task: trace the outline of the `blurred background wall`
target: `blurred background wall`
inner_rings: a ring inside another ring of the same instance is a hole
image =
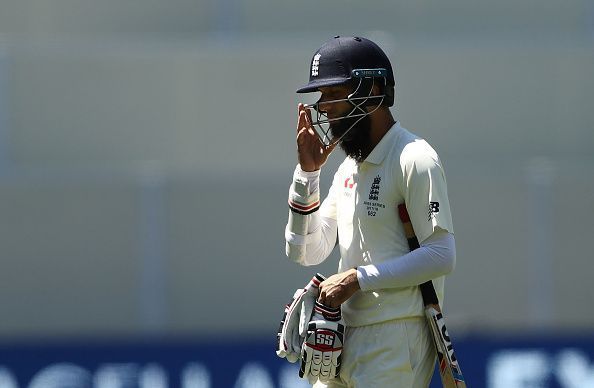
[[[363,35],[379,43],[392,60],[397,82],[395,114],[403,126],[427,138],[440,154],[446,169],[457,240],[457,270],[448,278],[446,307],[451,331],[458,333],[523,333],[533,331],[590,332],[594,324],[594,311],[588,308],[594,260],[589,244],[594,206],[594,4],[587,0],[500,1],[487,3],[467,0],[407,2],[378,1],[371,4],[339,0],[286,2],[223,0],[128,0],[122,1],[0,0],[0,307],[0,338],[169,337],[233,334],[274,335],[282,306],[295,288],[304,284],[316,270],[331,275],[337,266],[336,254],[319,268],[300,268],[285,259],[283,232],[287,214],[286,196],[296,158],[294,142],[297,96],[293,91],[307,80],[310,59],[317,47],[334,35]],[[336,151],[322,174],[322,191],[327,191],[333,170],[344,156]]]

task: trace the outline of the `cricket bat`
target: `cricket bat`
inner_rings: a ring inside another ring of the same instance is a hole
[[[425,312],[434,341],[437,353],[437,358],[438,366],[443,388],[467,388],[457,359],[455,355],[452,343],[445,324],[445,320],[441,311],[437,295],[431,280],[419,285],[421,291]],[[411,251],[415,249],[419,248],[419,243],[414,231],[408,212],[404,204],[399,204],[398,209],[399,215],[404,227],[404,231]]]

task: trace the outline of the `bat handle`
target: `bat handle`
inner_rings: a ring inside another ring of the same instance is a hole
[[[441,309],[439,305],[439,301],[434,287],[431,281],[427,281],[419,286],[422,295],[424,306],[433,306],[436,310],[441,312]]]

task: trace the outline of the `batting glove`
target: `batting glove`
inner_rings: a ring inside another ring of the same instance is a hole
[[[304,288],[296,290],[292,300],[286,305],[277,335],[277,355],[282,358],[286,358],[289,362],[294,363],[300,358],[302,344],[307,333],[308,328],[308,324],[313,314],[314,305],[319,293],[319,284],[326,278],[318,272]]]
[[[340,307],[336,308],[331,308],[316,302],[313,316],[309,324],[306,338],[302,346],[301,355],[301,365],[299,375],[302,378],[306,378],[313,385],[318,378],[321,382],[327,382],[338,376],[340,371],[345,327],[341,315]]]

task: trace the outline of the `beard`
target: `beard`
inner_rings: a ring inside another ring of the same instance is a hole
[[[363,117],[345,118],[331,123],[330,128],[331,133],[334,138],[339,138],[346,133],[339,143],[340,148],[345,152],[347,156],[352,158],[358,163],[363,162],[372,151],[371,140],[371,118],[367,115]]]

